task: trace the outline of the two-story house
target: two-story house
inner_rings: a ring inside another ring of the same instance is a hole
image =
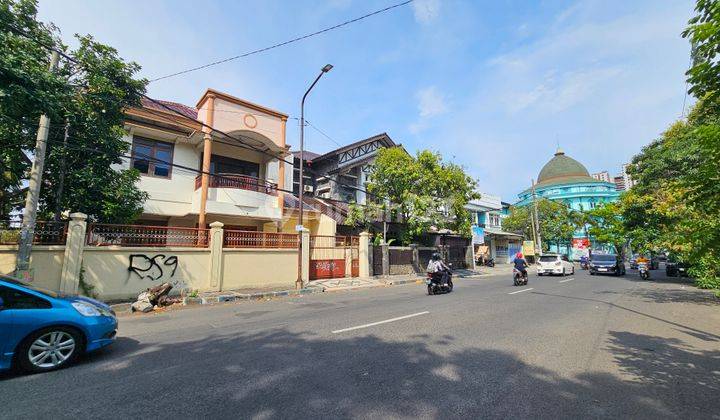
[[[521,250],[523,236],[502,230],[502,219],[508,214],[509,204],[502,201],[500,197],[480,192],[481,198],[477,200],[473,200],[465,206],[471,214],[473,225],[473,243],[476,256],[483,254],[492,258],[498,263],[508,263],[515,254]]]
[[[131,158],[124,162],[125,167],[132,166],[142,174],[138,187],[150,194],[137,224],[161,226],[204,227],[214,221],[223,222],[228,229],[274,232],[283,231],[294,232],[298,201],[289,191],[292,185],[292,156],[286,143],[287,115],[277,111],[209,88],[193,107],[173,102],[144,100],[141,107],[126,110],[126,141],[131,143]],[[316,208],[306,208],[306,227],[318,234],[322,215]],[[325,222],[325,233],[334,234],[334,224]]]

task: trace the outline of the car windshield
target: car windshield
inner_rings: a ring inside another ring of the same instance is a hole
[[[544,256],[540,256],[539,261],[542,262],[553,262],[557,260],[559,258],[555,255],[542,255]]]
[[[592,261],[608,262],[612,262],[616,260],[616,256],[614,255],[593,255],[592,257]]]
[[[0,275],[0,280],[1,280],[14,285],[21,286],[45,295],[49,297],[55,298],[59,297],[59,294],[55,292],[36,286],[26,282],[21,281],[12,277],[7,276],[3,275]]]

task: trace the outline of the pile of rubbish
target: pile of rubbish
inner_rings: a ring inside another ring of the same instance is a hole
[[[141,312],[145,313],[153,311],[157,307],[163,307],[172,305],[181,302],[180,297],[170,297],[169,293],[173,286],[169,283],[165,282],[153,288],[149,288],[139,294],[136,301],[131,306],[131,312]]]

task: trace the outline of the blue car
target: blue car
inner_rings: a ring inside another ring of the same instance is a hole
[[[45,290],[9,277],[0,275],[0,370],[7,369],[16,366],[26,372],[43,372],[58,369],[71,364],[82,354],[96,350],[114,342],[118,324],[114,311],[107,305],[96,300],[81,296],[68,296]]]

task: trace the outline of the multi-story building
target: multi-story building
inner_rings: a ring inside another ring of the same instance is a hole
[[[208,88],[194,107],[173,102],[144,100],[141,108],[129,109],[126,113],[126,141],[131,144],[131,158],[122,163],[124,167],[133,167],[141,173],[139,188],[150,194],[137,224],[162,226],[205,227],[212,221],[221,221],[230,229],[273,232],[282,231],[294,231],[299,202],[286,188],[292,185],[292,156],[286,143],[287,114]],[[334,233],[334,222],[324,217],[316,208],[308,207],[305,226],[315,233],[322,231]]]
[[[383,148],[399,146],[385,133],[373,136],[322,154],[305,151],[304,156],[305,163],[304,178],[306,193],[315,197],[350,203],[366,204],[366,188],[369,166],[374,160],[378,151]],[[293,178],[293,187],[296,192],[299,187],[299,170],[295,170]],[[295,159],[295,167],[299,169],[299,152],[293,152]]]
[[[620,175],[623,179],[624,188],[623,191],[628,190],[638,183],[634,180],[633,180],[631,176],[628,172],[628,168],[630,164],[626,164],[628,163],[622,165],[622,171]]]
[[[617,191],[624,191],[628,188],[626,186],[625,179],[622,175],[618,175],[613,178],[613,182]]]
[[[509,204],[502,201],[500,197],[480,192],[481,198],[468,203],[466,207],[471,214],[474,252],[477,258],[483,254],[492,258],[499,263],[508,263],[515,254],[521,250],[523,236],[502,230],[502,219],[508,214]]]
[[[602,172],[594,173],[591,175],[594,179],[605,182],[612,182],[610,175],[608,171],[600,171]]]

